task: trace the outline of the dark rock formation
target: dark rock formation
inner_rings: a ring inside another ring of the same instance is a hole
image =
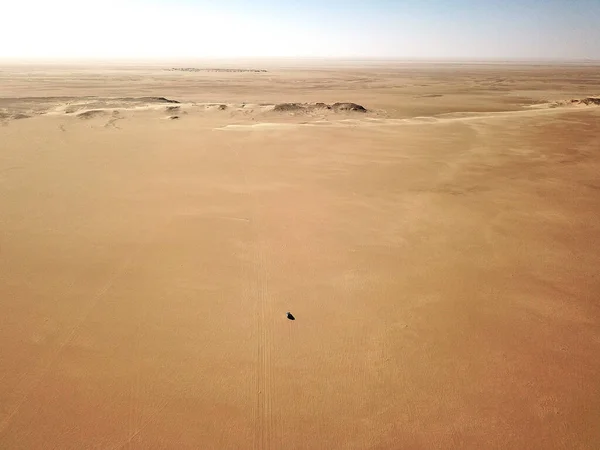
[[[301,104],[297,103],[280,103],[282,104],[277,104],[275,105],[273,110],[277,112],[290,112],[301,111],[305,109],[305,106]]]
[[[364,112],[362,113],[367,112],[366,108],[358,104],[352,103],[336,103],[332,105],[332,109],[337,112],[341,111],[345,112],[347,111]]]
[[[143,97],[138,100],[146,101],[152,103],[162,103],[177,104],[181,103],[179,101],[168,99],[164,97]]]
[[[278,112],[308,112],[318,110],[332,110],[335,112],[367,112],[366,108],[360,105],[353,103],[337,103],[330,105],[320,102],[315,103],[282,103],[274,105],[273,111]]]

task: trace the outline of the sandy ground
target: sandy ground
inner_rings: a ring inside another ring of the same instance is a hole
[[[165,67],[0,65],[0,449],[596,449],[600,447],[600,108],[592,106],[550,107],[550,102],[600,94],[598,67],[580,66],[355,63],[299,67],[271,62],[264,72],[165,71]],[[369,112],[341,112],[308,106],[296,111],[273,111],[281,102],[357,102]]]

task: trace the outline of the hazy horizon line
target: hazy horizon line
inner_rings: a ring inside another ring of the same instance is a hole
[[[133,64],[138,63],[216,62],[265,62],[282,61],[291,62],[295,61],[348,62],[387,62],[410,63],[510,63],[518,62],[523,63],[553,63],[582,64],[600,64],[600,59],[586,58],[560,58],[508,57],[478,57],[474,58],[440,57],[433,58],[429,57],[418,58],[414,57],[383,57],[361,56],[350,57],[342,56],[330,56],[326,57],[318,56],[243,56],[235,57],[231,56],[175,57],[145,57],[141,58],[131,57],[17,57],[6,57],[0,56],[0,62],[21,63],[127,63]]]

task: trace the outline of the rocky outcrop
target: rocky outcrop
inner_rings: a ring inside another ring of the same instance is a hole
[[[366,108],[365,108],[361,105],[354,103],[336,103],[332,105],[332,109],[337,112],[344,111],[365,112],[367,112]]]
[[[561,101],[557,101],[549,104],[550,107],[554,108],[558,107],[573,106],[600,106],[600,97],[591,96],[593,97],[588,97],[577,99],[565,100]]]
[[[276,104],[273,109],[273,111],[280,112],[293,112],[306,110],[309,106],[305,104],[293,103],[279,103],[281,104]]]
[[[309,112],[321,110],[332,110],[335,112],[358,112],[363,113],[367,112],[367,109],[361,105],[354,103],[335,103],[332,105],[320,102],[315,103],[282,103],[274,105],[273,111],[278,112]]]

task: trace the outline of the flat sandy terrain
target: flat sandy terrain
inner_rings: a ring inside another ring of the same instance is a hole
[[[599,66],[348,63],[187,63],[179,67],[263,69],[267,71],[165,71],[173,66],[65,66],[0,64],[0,449],[599,449],[600,441],[600,107],[569,101],[600,95]],[[342,110],[335,102],[355,102],[367,112]]]

